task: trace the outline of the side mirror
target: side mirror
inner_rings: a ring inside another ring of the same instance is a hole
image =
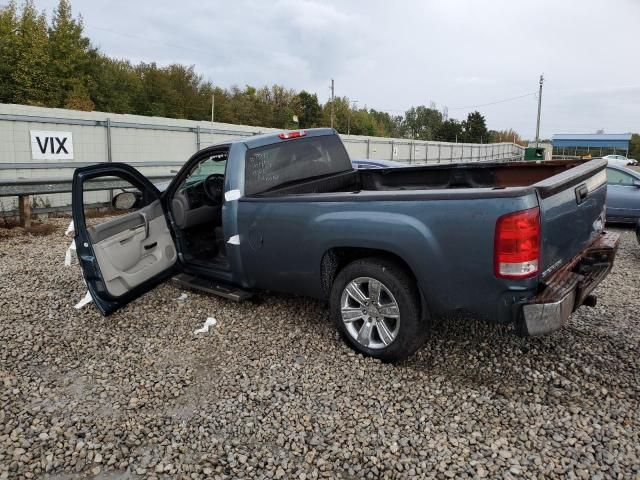
[[[635,187],[640,188],[640,180],[634,180],[632,184]]]
[[[138,192],[130,192],[127,191],[116,194],[113,198],[112,202],[112,206],[117,210],[129,210],[137,207],[139,204],[142,198],[141,194]]]

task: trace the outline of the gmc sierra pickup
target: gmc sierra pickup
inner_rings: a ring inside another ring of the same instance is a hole
[[[211,146],[195,153],[162,192],[130,165],[109,162],[75,170],[73,182],[73,210],[78,257],[90,292],[99,311],[107,315],[176,274],[184,284],[239,300],[258,290],[286,292],[328,300],[330,315],[347,343],[358,352],[388,361],[402,360],[417,350],[428,337],[431,319],[463,310],[497,323],[513,323],[520,334],[537,335],[557,330],[579,306],[596,302],[591,290],[610,272],[618,243],[617,234],[605,232],[606,160],[459,164],[401,168],[354,169],[340,138],[333,129],[313,129],[256,136]],[[114,197],[113,204],[122,214],[90,228],[85,224],[84,185],[99,177],[118,177],[133,186]]]

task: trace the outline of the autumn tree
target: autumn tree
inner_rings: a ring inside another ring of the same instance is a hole
[[[526,142],[515,130],[511,129],[504,129],[506,130],[495,131],[491,131],[490,134],[491,142],[497,143],[506,142],[512,142],[522,146],[526,146]]]

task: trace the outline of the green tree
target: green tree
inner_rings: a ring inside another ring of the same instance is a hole
[[[155,62],[148,64],[142,63],[135,68],[142,81],[142,85],[141,94],[137,100],[137,112],[143,115],[158,116],[173,118],[184,118],[183,105],[179,92],[175,88],[170,74],[171,66],[163,68],[157,66]]]
[[[323,124],[322,117],[322,108],[319,104],[317,94],[312,94],[302,90],[297,96],[298,115],[300,128],[309,128],[318,127]]]
[[[119,113],[139,113],[134,109],[135,100],[141,92],[142,82],[134,68],[128,61],[112,59],[104,56],[100,56],[95,60],[96,64],[94,82],[92,89],[91,96],[97,110],[101,111]]]
[[[485,118],[477,110],[468,114],[467,119],[463,122],[464,138],[464,142],[475,143],[489,143],[490,139],[489,132],[487,128]]]
[[[464,132],[462,123],[457,120],[453,119],[448,119],[441,124],[436,131],[435,136],[435,140],[446,142],[451,142],[464,141]]]
[[[18,45],[19,23],[16,4],[13,0],[7,5],[0,8],[0,103],[14,103],[14,98],[13,67],[16,63]]]
[[[87,108],[93,109],[93,102],[90,98],[90,88],[94,85],[95,77],[92,67],[96,64],[96,52],[91,46],[90,40],[83,35],[83,26],[81,18],[73,19],[70,0],[59,0],[58,6],[53,13],[52,22],[49,31],[49,62],[50,76],[56,87],[53,93],[52,103],[56,106],[70,108],[81,106]]]
[[[232,104],[230,98],[230,92],[227,90],[220,87],[214,87],[209,84],[203,87],[203,93],[206,97],[206,103],[209,108],[211,107],[211,96],[214,95],[215,99],[214,110],[215,108],[214,119],[216,122],[233,123],[233,117]],[[210,118],[210,110],[207,118]]]
[[[340,133],[346,133],[349,119],[350,102],[347,97],[334,97],[334,128]],[[329,127],[331,124],[331,102],[329,99],[323,107],[323,123]]]
[[[405,135],[412,139],[427,140],[433,140],[435,137],[435,133],[442,122],[442,113],[434,108],[429,108],[422,105],[421,106],[413,107],[406,111],[404,121],[405,131]]]
[[[370,109],[369,114],[377,126],[376,135],[387,137],[402,137],[402,126],[404,119],[402,115],[391,116],[388,112],[377,111],[374,109]]]
[[[257,126],[262,123],[258,113],[258,106],[257,89],[251,86],[246,85],[244,90],[240,90],[236,85],[231,88],[230,102],[231,104],[231,123]]]
[[[45,15],[36,11],[33,0],[26,0],[20,15],[14,53],[9,80],[12,85],[12,95],[11,102],[32,105],[51,106],[52,82],[48,68],[49,57],[48,52],[48,42],[47,25]]]
[[[177,64],[173,64],[161,70],[161,75],[166,76],[168,87],[171,92],[170,98],[174,101],[170,107],[170,112],[172,116],[176,118],[199,119],[199,120],[206,119],[210,116],[210,99],[206,95],[206,90],[202,75],[196,74],[194,65],[187,67]]]
[[[269,102],[264,102],[261,106],[265,112],[265,117],[272,119],[267,126],[275,128],[296,128],[299,126],[292,120],[297,110],[297,95],[295,91],[279,85],[273,85],[269,92]]]

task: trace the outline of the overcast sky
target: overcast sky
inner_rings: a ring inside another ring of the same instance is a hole
[[[462,119],[475,108],[484,114],[490,129],[514,128],[528,139],[534,137],[537,103],[534,95],[492,105],[481,105],[537,92],[539,73],[544,73],[541,137],[549,137],[555,133],[592,133],[601,128],[607,133],[640,132],[640,67],[635,50],[640,41],[640,0],[436,0],[377,1],[255,0],[72,0],[74,12],[83,15],[87,34],[100,49],[111,56],[146,62],[194,64],[199,72],[219,86],[280,84],[317,93],[322,102],[329,96],[330,79],[335,78],[336,94],[360,101],[358,105],[400,113],[412,105],[435,103],[440,108],[448,105],[450,117]],[[36,5],[50,13],[58,0],[36,0]]]

